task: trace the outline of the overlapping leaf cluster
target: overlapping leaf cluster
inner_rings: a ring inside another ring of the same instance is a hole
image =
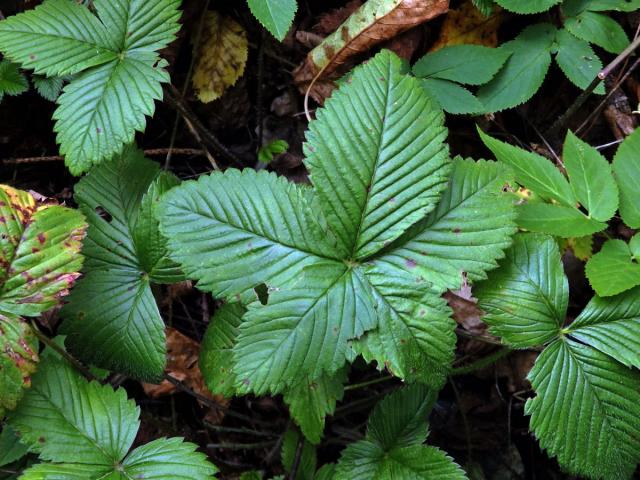
[[[545,346],[528,376],[537,395],[528,400],[525,409],[531,416],[530,426],[544,448],[557,457],[563,467],[573,473],[591,478],[629,478],[640,460],[640,440],[636,434],[640,427],[640,336],[640,288],[609,298],[594,297],[578,317],[569,325],[565,327],[569,293],[568,282],[563,270],[558,248],[553,238],[539,234],[519,234],[499,269],[490,274],[488,280],[479,284],[475,290],[480,306],[487,314],[484,319],[494,333],[501,336],[506,344],[516,348]]]
[[[22,317],[33,317],[59,304],[78,276],[83,260],[80,251],[86,227],[83,216],[77,211],[51,203],[39,203],[30,193],[0,185],[0,419],[7,409],[15,408],[25,387],[29,387],[38,362],[38,342],[31,328]]]
[[[402,74],[402,62],[386,50],[355,72],[352,77],[327,103],[310,127],[305,148],[313,188],[293,184],[266,172],[228,170],[185,183],[164,196],[159,207],[161,231],[168,238],[170,256],[180,264],[188,277],[198,280],[198,288],[230,301],[248,303],[247,311],[235,310],[223,340],[210,343],[228,364],[209,373],[215,378],[232,371],[233,388],[240,393],[285,392],[335,376],[355,350],[404,379],[440,385],[452,360],[455,340],[449,308],[440,295],[449,288],[460,288],[464,271],[471,281],[484,278],[485,271],[495,267],[514,230],[512,201],[501,191],[512,180],[507,170],[495,163],[448,159],[442,111],[433,107],[417,80]],[[255,300],[254,288],[265,284],[269,294],[266,306]],[[219,377],[208,383],[221,389]]]
[[[58,100],[59,105],[54,115],[58,143],[70,171],[77,175],[86,171],[92,166],[121,152],[125,144],[132,143],[136,131],[144,130],[147,116],[154,113],[154,101],[162,97],[161,83],[169,81],[166,64],[156,53],[170,42],[179,28],[179,0],[97,0],[92,3],[97,16],[88,8],[72,0],[48,0],[34,9],[8,18],[0,22],[0,50],[11,60],[48,77],[75,75]]]

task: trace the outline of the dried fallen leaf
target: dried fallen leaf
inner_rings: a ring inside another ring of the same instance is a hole
[[[172,328],[168,328],[166,333],[167,337],[167,359],[166,372],[174,378],[180,381],[196,393],[218,404],[225,406],[229,402],[221,396],[211,394],[206,386],[199,367],[199,360],[200,344]],[[143,383],[143,389],[149,397],[156,398],[173,394],[177,391],[177,387],[171,382],[165,380],[159,384]],[[207,415],[207,419],[212,423],[216,423],[220,420],[218,416],[220,412],[212,409]]]
[[[206,14],[199,44],[193,51],[197,61],[193,76],[192,83],[198,97],[202,102],[207,103],[219,98],[229,86],[233,86],[244,73],[248,55],[248,45],[247,34],[243,27],[231,18],[214,11],[210,11]]]
[[[468,0],[459,7],[460,8],[449,10],[442,25],[438,39],[431,48],[430,51],[435,51],[446,46],[465,44],[483,45],[489,47],[496,47],[498,43],[497,32],[503,18],[501,11],[497,10],[490,16],[486,17],[474,6],[471,0]]]
[[[365,52],[375,45],[392,38],[447,11],[450,0],[369,0],[345,21],[338,29],[307,55],[306,60],[294,71],[294,80],[299,89],[305,93],[311,84],[310,96],[321,104],[335,87],[332,82],[343,73],[341,68],[352,56]]]

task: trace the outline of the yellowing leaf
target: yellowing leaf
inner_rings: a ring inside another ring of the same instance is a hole
[[[244,72],[248,56],[248,45],[247,34],[243,27],[230,17],[211,11],[206,14],[199,44],[193,49],[197,60],[192,82],[198,97],[204,104],[220,98],[227,88],[234,85]]]
[[[447,46],[465,44],[481,45],[489,47],[496,47],[498,43],[497,34],[498,29],[503,20],[502,13],[497,6],[492,15],[486,17],[474,6],[471,0],[468,0],[457,9],[452,9],[448,12],[442,25],[439,37],[429,51],[435,51]]]

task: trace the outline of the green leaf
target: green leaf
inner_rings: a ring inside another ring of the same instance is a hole
[[[584,90],[588,87],[602,69],[603,65],[601,61],[588,42],[577,38],[570,33],[566,29],[562,29],[557,32],[556,40],[557,50],[556,61],[561,69],[570,81],[580,88]],[[601,95],[605,94],[604,82],[600,82],[594,92]]]
[[[630,289],[640,284],[640,264],[634,259],[634,255],[630,248],[630,246],[623,241],[618,239],[613,239],[607,241],[599,252],[594,255],[588,262],[585,269],[585,273],[591,285],[597,294],[602,297],[606,297],[614,295]]]
[[[629,478],[640,458],[640,438],[635,434],[640,428],[640,416],[637,411],[640,400],[640,373],[626,367],[589,346],[567,339],[559,339],[547,347],[538,358],[528,377],[536,392],[536,397],[527,401],[525,412],[531,415],[530,426],[540,442],[541,447],[558,458],[559,463],[572,474],[595,478]]]
[[[273,161],[275,156],[286,152],[289,148],[289,144],[284,140],[275,140],[270,143],[261,147],[258,152],[258,160],[264,164],[268,164]]]
[[[73,74],[92,67],[116,60],[118,45],[103,23],[86,8],[71,0],[48,0],[41,5],[24,13],[10,17],[0,23],[0,49],[6,57],[28,69],[34,69],[35,73],[54,76]]]
[[[381,269],[393,266],[407,273],[411,279],[409,283],[424,282],[439,294],[449,289],[459,289],[463,281],[461,272],[465,272],[468,279],[474,281],[486,278],[486,271],[497,267],[497,260],[504,256],[503,250],[511,244],[511,236],[515,231],[514,219],[515,215],[512,199],[502,191],[509,187],[513,180],[508,170],[496,162],[465,160],[458,157],[454,162],[454,168],[446,191],[436,210],[416,225],[375,259],[375,264]]]
[[[494,112],[499,111],[517,106],[527,101],[535,94],[542,84],[551,63],[551,51],[556,33],[556,28],[552,25],[545,23],[528,26],[515,40],[506,43],[500,47],[510,55],[504,66],[490,82],[482,86],[477,93],[478,99],[484,105],[486,112]],[[532,3],[527,0],[522,1],[528,5]]]
[[[59,304],[79,275],[83,260],[80,250],[86,227],[85,219],[79,212],[65,207],[52,204],[39,205],[29,193],[26,193],[0,184],[0,313],[18,315],[35,316]]]
[[[451,45],[427,54],[415,63],[412,70],[415,76],[425,78],[436,78],[471,85],[481,85],[491,80],[509,57],[509,52],[503,49],[474,45]]]
[[[562,9],[566,16],[576,16],[585,10],[594,11],[607,11],[609,10],[625,12],[630,12],[640,8],[640,0],[565,0],[562,5]]]
[[[145,130],[146,116],[154,113],[154,101],[162,98],[161,84],[169,81],[165,60],[161,61],[157,51],[172,41],[179,27],[179,0],[153,0],[147,3],[136,0],[95,0],[94,5],[99,16],[94,16],[89,9],[71,0],[48,0],[40,6],[0,22],[0,51],[26,68],[34,68],[36,73],[52,76],[79,74],[65,88],[58,100],[59,106],[54,115],[58,144],[71,173],[78,175],[88,170],[91,166],[120,153],[125,145],[133,141],[135,132]]]
[[[640,325],[640,305],[638,301],[639,287],[622,294],[607,298],[593,297],[589,303],[578,317],[567,329],[567,333],[572,337],[614,358],[628,367],[640,368],[640,337],[638,333]]]
[[[497,4],[510,11],[521,14],[530,14],[539,13],[548,10],[562,1],[563,0],[495,0]]]
[[[211,480],[218,469],[208,461],[206,455],[196,451],[197,445],[185,441],[181,438],[161,438],[148,443],[133,450],[122,462],[122,471],[124,478],[160,480],[171,478],[177,480]]]
[[[33,75],[32,80],[35,88],[40,95],[47,100],[54,102],[59,97],[62,90],[64,80],[63,77],[56,76],[52,77],[48,77],[39,75]]]
[[[552,199],[562,203],[567,206],[574,207],[577,200],[567,180],[557,168],[547,159],[539,155],[503,142],[489,136],[478,129],[479,134],[483,142],[493,153],[497,160],[510,166],[515,174],[515,180],[520,184],[532,190],[544,199]]]
[[[274,174],[249,170],[240,171],[228,168],[227,172],[201,176],[198,181],[187,182],[164,196],[159,206],[161,231],[169,238],[169,250],[172,258],[180,264],[187,276],[198,280],[198,288],[214,295],[233,299],[235,295],[251,293],[254,287],[265,282],[269,288],[279,288],[288,282],[298,279],[304,267],[338,257],[336,250],[319,224],[313,217],[309,203],[313,198],[309,190],[290,183]]]
[[[289,407],[290,415],[296,422],[307,440],[313,444],[320,444],[325,424],[325,416],[335,411],[336,402],[342,399],[344,392],[344,384],[347,379],[347,369],[343,368],[334,375],[324,375],[315,380],[302,382],[285,391],[283,397],[285,402]]]
[[[514,237],[514,244],[506,253],[506,258],[502,261],[499,269],[491,273],[488,280],[474,286],[474,294],[479,300],[478,305],[486,313],[482,320],[490,326],[491,333],[501,337],[505,344],[518,348],[523,348],[541,345],[557,337],[564,322],[567,310],[569,294],[568,281],[564,273],[559,250],[557,244],[552,237],[536,234],[519,234]]]
[[[621,53],[629,44],[629,40],[623,28],[614,20],[606,15],[589,11],[585,11],[574,17],[570,17],[565,20],[565,28],[575,36],[586,41],[597,45],[612,53]]]
[[[620,214],[625,224],[632,228],[640,228],[640,162],[638,159],[638,151],[640,151],[640,129],[636,129],[632,134],[627,137],[617,150],[613,163],[613,169],[620,192]]]
[[[37,367],[38,357],[38,341],[30,326],[19,317],[0,315],[0,419],[4,416],[6,409],[11,410],[15,408],[23,394],[23,390],[31,386],[31,378]]]
[[[291,26],[297,10],[297,4],[296,0],[247,0],[250,9],[253,14],[267,30],[279,40],[283,41]]]
[[[252,391],[259,395],[268,391],[275,393],[306,379],[316,379],[325,373],[332,374],[344,365],[348,341],[375,327],[377,323],[370,287],[359,268],[349,268],[333,260],[305,268],[300,275],[303,280],[287,288],[270,294],[268,305],[264,306],[259,302],[251,304],[240,328],[240,335],[234,351],[237,377],[237,388],[243,393]]]
[[[240,303],[229,303],[221,306],[214,314],[201,344],[200,353],[200,368],[207,386],[211,392],[228,397],[235,395],[236,391],[234,386],[236,382],[235,365],[233,358],[232,350],[239,334],[239,328],[246,310]]]
[[[465,88],[451,81],[434,78],[426,78],[421,81],[421,85],[431,98],[447,112],[453,114],[462,114],[475,113],[483,111],[483,106],[474,95]]]
[[[333,480],[334,478],[336,466],[335,464],[325,464],[317,471],[314,480]]]
[[[19,441],[19,438],[14,430],[10,426],[4,425],[0,434],[0,467],[10,464],[24,457],[28,452],[28,447]]]
[[[565,238],[577,237],[589,235],[603,230],[607,228],[607,224],[593,219],[589,218],[578,209],[555,204],[535,203],[529,203],[521,205],[517,208],[518,214],[517,222],[520,227],[534,232],[545,233]]]
[[[418,80],[402,73],[402,63],[400,58],[388,51],[383,51],[368,63],[355,69],[349,83],[342,86],[326,103],[326,108],[318,111],[314,122],[310,124],[305,147],[306,165],[319,199],[319,204],[330,226],[338,238],[341,249],[349,258],[362,259],[378,251],[402,234],[405,229],[433,210],[444,188],[450,170],[442,112],[432,107],[429,97],[421,87]],[[350,134],[336,134],[337,129]]]
[[[335,472],[334,480],[368,479],[375,480],[400,479],[409,478],[417,480],[426,479],[461,480],[467,478],[459,467],[443,452],[433,447],[421,445],[427,434],[427,416],[437,396],[420,385],[413,385],[396,391],[378,403],[371,414],[365,439],[349,445],[342,453]]]
[[[606,222],[614,215],[618,207],[618,189],[609,163],[597,150],[581,140],[569,131],[565,140],[563,152],[563,161],[573,190],[579,203],[589,212],[589,216],[601,222]]]
[[[303,442],[298,468],[295,476],[295,480],[313,480],[317,461],[315,447],[306,441],[296,430],[288,429],[285,433],[282,448],[282,463],[286,472],[290,473],[297,453],[299,441]]]
[[[5,94],[10,95],[18,95],[28,90],[29,86],[28,82],[24,75],[19,70],[18,66],[6,60],[2,60],[0,63],[0,102]]]
[[[143,237],[138,239],[142,244],[137,244],[134,233],[137,220],[147,212],[142,205],[145,194],[153,198],[154,182],[160,173],[158,165],[144,158],[141,152],[129,147],[122,155],[95,168],[77,184],[75,198],[91,225],[84,247],[86,258],[84,276],[73,291],[61,313],[65,320],[62,329],[68,335],[67,344],[72,352],[85,361],[107,369],[123,372],[141,379],[157,379],[162,373],[165,362],[165,346],[164,325],[152,293],[149,276],[154,270],[146,271],[138,253],[150,248]]]
[[[41,460],[49,462],[37,465],[25,471],[23,478],[32,479],[142,478],[153,479],[174,478],[178,479],[201,480],[210,479],[216,471],[215,467],[207,462],[204,454],[194,453],[196,445],[184,443],[180,438],[160,439],[139,447],[125,457],[135,438],[139,425],[139,410],[133,401],[128,400],[124,389],[113,390],[110,385],[101,385],[94,381],[89,383],[60,358],[49,353],[33,380],[33,387],[28,391],[18,407],[9,417],[9,423],[20,435],[21,441],[29,445],[31,451],[38,454]]]

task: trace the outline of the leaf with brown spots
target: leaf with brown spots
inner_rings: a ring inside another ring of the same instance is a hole
[[[208,103],[222,96],[226,89],[236,84],[237,80],[243,75],[248,57],[248,45],[247,34],[243,27],[231,18],[214,11],[210,11],[206,14],[199,44],[194,50],[194,54],[197,60],[192,82],[199,99],[204,103]]]
[[[302,92],[306,92],[311,84],[310,95],[317,101],[321,103],[329,96],[335,87],[333,81],[344,74],[342,67],[353,56],[367,51],[375,45],[392,38],[447,11],[450,0],[369,0],[352,15],[332,34],[308,54],[304,62],[294,71],[294,80]]]

